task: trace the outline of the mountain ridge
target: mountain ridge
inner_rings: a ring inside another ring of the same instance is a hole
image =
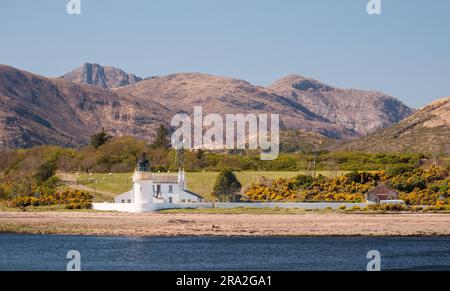
[[[0,147],[27,147],[39,144],[55,144],[67,146],[79,146],[87,143],[89,135],[103,127],[113,134],[121,135],[125,134],[151,141],[159,124],[170,125],[171,116],[177,113],[184,112],[191,114],[195,105],[203,105],[204,114],[213,113],[227,114],[232,113],[276,113],[280,114],[282,130],[314,132],[328,138],[344,139],[357,137],[380,128],[388,127],[409,115],[413,111],[398,100],[383,93],[350,89],[339,89],[316,80],[296,75],[290,75],[279,80],[269,87],[257,86],[243,80],[197,73],[180,73],[142,79],[138,77],[132,82],[127,82],[129,75],[120,69],[93,64],[98,72],[111,70],[118,73],[119,78],[104,76],[98,79],[80,74],[79,68],[59,78],[48,78],[8,66],[0,65],[0,100],[4,105],[0,111]],[[351,111],[343,115],[343,109],[347,104],[338,104],[341,99],[350,104],[345,94],[351,94],[351,100],[359,100],[356,107],[360,111],[368,108],[370,118],[358,123],[358,118],[353,116]],[[318,110],[318,105],[325,106],[327,111]],[[88,79],[93,84],[86,84]],[[75,77],[70,75],[76,71]]]
[[[170,116],[167,110],[152,101],[142,105],[127,96],[121,96],[114,92],[92,86],[78,84],[59,78],[47,78],[8,66],[0,65],[0,148],[16,148],[47,144],[76,147],[86,144],[90,135],[104,128],[116,135],[140,135],[146,139],[155,132],[160,123]],[[155,121],[153,125],[150,121]]]
[[[268,88],[279,95],[285,96],[295,102],[302,104],[312,112],[327,119],[331,122],[337,122],[343,124],[356,132],[360,135],[364,135],[378,129],[387,127],[401,120],[412,113],[412,109],[393,97],[378,91],[368,91],[353,89],[346,89],[334,87],[317,80],[298,75],[290,75],[275,82],[275,83]]]
[[[439,99],[429,104],[418,110],[397,124],[389,128],[379,130],[359,139],[353,141],[344,145],[340,145],[336,148],[343,150],[351,150],[373,152],[403,152],[407,151],[411,152],[434,153],[450,153],[450,97]]]

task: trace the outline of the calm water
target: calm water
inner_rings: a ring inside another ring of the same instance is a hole
[[[69,250],[78,250],[81,254],[81,270],[244,270],[260,271],[264,270],[365,270],[368,260],[365,256],[369,250],[380,250],[382,258],[381,265],[383,270],[450,270],[450,238],[344,238],[334,237],[312,238],[209,238],[186,237],[164,238],[100,237],[47,235],[34,235],[0,234],[0,270],[65,270],[67,262],[66,255]]]

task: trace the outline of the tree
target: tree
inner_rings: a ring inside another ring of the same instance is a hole
[[[58,157],[56,163],[58,169],[62,170],[67,173],[69,173],[73,168],[74,170],[74,165],[76,153],[74,150],[64,150]]]
[[[236,201],[236,194],[240,191],[242,186],[234,174],[234,173],[229,170],[223,170],[217,178],[214,186],[212,195],[217,198],[221,201]]]
[[[161,124],[157,131],[156,139],[155,140],[152,145],[151,145],[153,149],[169,149],[171,144],[170,141],[167,136],[168,136],[168,133],[166,129],[163,124]]]
[[[292,185],[294,189],[301,189],[306,188],[311,186],[314,181],[314,179],[312,176],[304,175],[298,175],[292,179]]]
[[[112,137],[108,132],[107,133],[103,127],[102,131],[99,132],[95,134],[90,137],[90,143],[93,147],[98,148],[110,140]]]
[[[5,150],[0,152],[0,172],[6,171],[10,166],[12,166],[17,159],[18,157],[18,152],[14,150]]]
[[[50,160],[45,162],[39,167],[35,176],[36,180],[39,185],[45,182],[50,178],[55,175],[57,168],[55,160]]]

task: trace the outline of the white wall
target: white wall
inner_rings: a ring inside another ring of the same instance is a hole
[[[131,212],[134,213],[151,212],[166,209],[174,209],[197,208],[211,208],[213,204],[209,203],[193,203],[189,204],[187,203],[183,204],[165,203],[148,203],[144,204],[126,203],[93,203],[93,210],[106,211]]]
[[[182,200],[185,200],[185,203],[189,203],[188,200],[189,200],[193,203],[197,203],[199,202],[199,198],[198,197],[187,192],[181,190],[180,192],[179,190],[179,200],[176,202],[181,203],[182,203]]]
[[[148,212],[166,209],[175,209],[198,208],[212,208],[212,203],[159,203],[155,204],[153,203],[137,204],[133,203],[131,204],[113,203],[93,203],[93,209],[98,210],[109,211],[132,212]],[[368,205],[364,203],[290,203],[264,202],[262,203],[216,203],[214,207],[219,208],[227,209],[243,207],[244,208],[257,208],[261,209],[268,208],[281,208],[296,209],[319,210],[329,208],[334,209],[338,209],[342,206],[346,206],[347,210],[355,206],[358,206],[362,208]]]
[[[131,190],[127,192],[122,194],[123,195],[116,196],[114,200],[116,204],[117,203],[122,203],[122,200],[124,200],[127,204],[129,200],[132,203],[134,203],[133,198],[133,190]]]
[[[216,203],[216,208],[227,208],[225,209],[242,207],[245,208],[280,208],[297,209],[320,210],[328,208],[335,209],[339,209],[342,205],[349,209],[355,206],[364,207],[368,205],[364,203],[341,203],[337,202],[323,203],[294,203],[272,202],[262,202],[260,203]]]

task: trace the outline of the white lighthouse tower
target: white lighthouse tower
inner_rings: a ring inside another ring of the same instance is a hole
[[[198,203],[203,202],[203,197],[187,190],[187,184],[185,170],[180,168],[178,174],[162,173],[155,173],[151,172],[150,163],[144,153],[142,157],[139,161],[132,177],[133,185],[131,190],[115,198],[115,203],[113,203],[110,210],[137,212],[142,212],[155,211],[160,209],[193,207]],[[97,207],[105,208],[108,206],[97,204]]]

